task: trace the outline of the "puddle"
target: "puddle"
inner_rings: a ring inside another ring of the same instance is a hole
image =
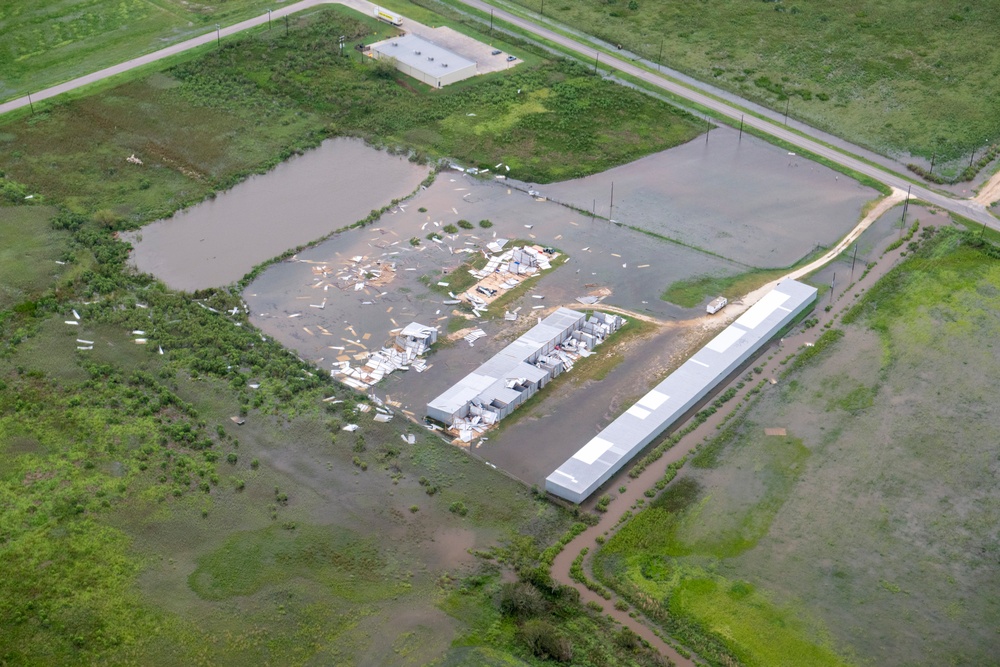
[[[596,175],[562,183],[537,187],[543,194],[576,207],[607,217],[687,243],[748,265],[765,268],[789,267],[819,245],[832,246],[855,225],[863,204],[876,196],[877,192],[827,168],[745,134],[740,142],[738,131],[727,128],[712,129],[707,144],[703,138]],[[613,210],[610,210],[612,181],[614,185]]]
[[[429,172],[429,168],[372,148],[357,139],[338,138],[324,142],[320,147],[284,162],[266,174],[256,175],[212,199],[122,237],[135,246],[130,261],[141,271],[152,273],[173,289],[193,290],[228,284],[238,280],[259,263],[366,217],[372,211],[413,192]]]

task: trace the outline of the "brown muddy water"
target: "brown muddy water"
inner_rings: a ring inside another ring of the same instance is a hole
[[[308,243],[366,217],[371,211],[412,193],[429,172],[429,168],[372,148],[356,139],[338,138],[324,142],[320,147],[285,162],[268,173],[252,177],[215,198],[123,236],[134,248],[130,260],[140,271],[152,273],[170,287],[189,291],[228,284],[239,280],[256,265],[287,250]]]
[[[741,263],[762,268],[789,267],[818,246],[831,247],[857,222],[862,205],[879,193],[832,170],[750,136],[726,127],[722,127],[686,144],[592,176],[536,188],[548,197],[597,214],[701,248]]]

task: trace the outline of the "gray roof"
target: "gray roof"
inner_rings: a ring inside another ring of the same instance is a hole
[[[791,280],[784,280],[683,364],[586,444],[546,479],[546,489],[556,495],[577,503],[583,501],[679,418],[695,405],[814,301],[817,293],[816,288]]]
[[[541,356],[546,347],[566,336],[586,318],[583,313],[564,308],[560,308],[484,363],[475,371],[469,374],[429,403],[428,407],[451,415],[462,410],[469,402],[483,394],[496,395],[501,389],[505,389],[505,380],[523,378],[538,381],[549,375],[545,371],[529,364]]]
[[[449,73],[469,67],[476,68],[476,63],[414,34],[409,34],[372,44],[370,48],[382,55],[392,57],[397,61],[432,77],[439,77]]]

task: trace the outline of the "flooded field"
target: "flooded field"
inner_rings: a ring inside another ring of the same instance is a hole
[[[132,262],[139,270],[154,274],[172,288],[190,290],[229,284],[241,278],[256,265],[289,249],[305,244],[366,217],[371,211],[412,193],[429,172],[428,167],[411,163],[405,158],[372,149],[359,140],[342,138],[326,141],[317,149],[283,163],[267,174],[255,176],[210,200],[125,236],[125,240],[133,244]]]
[[[809,161],[750,136],[739,137],[738,131],[725,127],[711,130],[707,144],[701,137],[687,144],[587,178],[539,187],[545,195],[597,214],[713,252],[735,261],[764,269],[790,266],[818,246],[829,246],[842,237],[856,222],[863,203],[878,195],[875,191],[818,164]],[[612,182],[614,186],[613,210],[610,210]]]
[[[536,406],[504,434],[477,447],[476,453],[526,482],[536,484],[611,418],[614,406],[633,397],[664,373],[672,355],[682,352],[683,338],[668,323],[699,316],[701,308],[683,309],[658,298],[669,283],[699,275],[735,275],[751,268],[794,264],[818,245],[832,244],[856,223],[862,205],[876,193],[808,162],[794,167],[785,153],[746,137],[740,147],[722,131],[713,132],[708,151],[698,141],[592,178],[545,187],[543,194],[564,201],[616,182],[615,218],[683,241],[674,243],[524,193],[519,184],[477,179],[455,171],[441,173],[434,184],[369,227],[345,231],[265,271],[244,293],[254,324],[326,371],[341,360],[360,366],[368,352],[388,344],[394,330],[413,322],[439,327],[443,335],[466,326],[480,326],[488,335],[473,345],[441,342],[427,359],[429,370],[392,373],[376,387],[375,394],[398,403],[410,415],[421,419],[427,403],[557,306],[584,308],[575,298],[595,293],[609,294],[604,303],[667,321],[668,327],[632,345],[625,361],[600,382]],[[570,262],[542,276],[519,302],[520,319],[506,322],[499,311],[482,320],[449,321],[464,315],[446,303],[450,273],[495,238],[521,239],[567,252]],[[749,174],[720,191],[715,176],[725,171]],[[475,227],[447,235],[444,226],[469,220]],[[441,234],[441,243],[427,239],[431,233]],[[485,229],[477,223],[488,218],[493,225]],[[355,284],[362,274],[369,278],[362,287]]]

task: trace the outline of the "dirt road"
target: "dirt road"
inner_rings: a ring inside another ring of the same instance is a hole
[[[644,623],[641,616],[634,618],[629,615],[630,607],[621,612],[613,607],[620,600],[615,594],[609,601],[573,581],[569,574],[572,563],[585,546],[595,550],[597,537],[613,533],[622,516],[633,507],[666,471],[667,466],[688,455],[698,444],[717,434],[716,426],[725,417],[725,411],[719,411],[634,479],[626,477],[615,483],[625,487],[625,493],[608,492],[617,496],[597,525],[587,529],[568,544],[553,562],[552,575],[559,583],[574,586],[580,592],[582,601],[599,603],[617,621],[635,632],[680,666],[691,666],[697,663],[683,656],[669,643],[656,634],[651,627]],[[906,199],[906,192],[894,189],[893,193],[879,202],[842,241],[822,257],[748,294],[724,310],[725,320],[714,317],[702,317],[682,323],[692,330],[718,329],[735,319],[767,293],[782,279],[796,279],[813,272],[837,258],[869,227],[886,212]],[[822,325],[835,319],[854,302],[855,296],[869,288],[900,259],[900,248],[878,261],[874,269],[851,288],[851,293],[845,297],[846,283],[841,288],[831,311],[816,310],[815,317],[819,318],[819,325],[781,341],[773,350],[776,368],[780,366],[780,360],[795,352],[801,345],[814,343],[824,329]],[[748,383],[728,404],[735,405],[744,403],[754,383]],[[585,561],[585,570],[589,573],[589,566]]]

